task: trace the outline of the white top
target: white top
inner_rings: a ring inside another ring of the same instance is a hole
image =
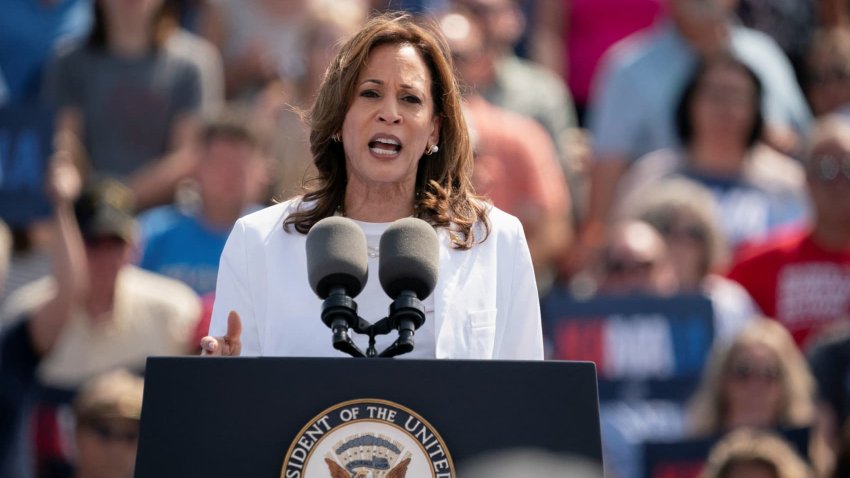
[[[492,206],[489,210],[490,237],[466,251],[452,248],[447,230],[437,229],[440,240],[440,264],[437,283],[432,297],[425,301],[426,323],[415,335],[419,356],[432,358],[505,359],[543,359],[542,332],[538,297],[530,256],[522,227],[517,219]],[[332,348],[331,331],[320,321],[321,301],[309,287],[306,262],[306,236],[291,229],[289,233],[283,230],[283,220],[301,204],[298,198],[256,212],[237,221],[222,254],[210,330],[210,336],[225,335],[227,316],[230,310],[236,310],[243,320],[242,356],[293,356],[340,357],[346,355]],[[371,321],[386,315],[390,300],[379,287],[374,257],[370,262],[370,279],[364,291],[357,299],[360,315]],[[384,225],[359,223],[368,235],[379,235]],[[476,237],[483,235],[483,227],[476,225]]]

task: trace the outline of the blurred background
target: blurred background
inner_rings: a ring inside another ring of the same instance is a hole
[[[597,363],[606,476],[619,478],[772,477],[850,477],[850,38],[850,2],[843,0],[5,0],[0,7],[0,291],[0,477],[127,477],[133,474],[145,357],[195,353],[208,328],[221,249],[236,219],[254,210],[303,193],[313,174],[305,115],[338,45],[377,11],[406,11],[432,23],[448,39],[475,148],[475,190],[523,222],[538,281],[548,359],[591,360]],[[591,466],[532,450],[506,460],[552,472],[595,474]],[[498,476],[524,476],[502,467]],[[485,466],[466,470],[494,476]]]

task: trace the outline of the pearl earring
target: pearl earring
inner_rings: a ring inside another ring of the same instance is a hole
[[[427,155],[431,155],[436,153],[439,151],[439,147],[435,144],[433,145],[432,145],[427,149],[425,154]]]

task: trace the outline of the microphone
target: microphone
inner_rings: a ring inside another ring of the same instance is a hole
[[[439,264],[439,241],[436,233],[432,226],[423,220],[415,218],[404,218],[393,222],[380,238],[379,280],[383,289],[393,300],[389,310],[389,318],[392,327],[398,329],[400,338],[380,356],[391,357],[412,351],[415,345],[413,337],[415,332],[425,321],[424,307],[421,302],[432,293],[436,284]]]
[[[349,328],[359,329],[359,319],[357,312],[357,305],[353,300],[362,290],[368,278],[368,258],[366,238],[362,230],[352,220],[342,217],[333,216],[318,221],[307,234],[306,245],[308,280],[312,289],[323,301],[321,319],[333,332],[333,345],[335,349],[360,357],[365,356],[350,338],[348,332]]]

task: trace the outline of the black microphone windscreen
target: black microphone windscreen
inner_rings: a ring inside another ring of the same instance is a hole
[[[393,222],[380,238],[380,245],[379,279],[383,289],[392,299],[396,299],[403,290],[413,291],[421,301],[431,294],[436,284],[439,264],[439,240],[433,227],[425,221],[415,218],[404,218]]]
[[[367,281],[368,273],[368,256],[366,238],[360,227],[348,218],[333,216],[318,221],[308,232],[306,242],[308,277],[311,288],[321,299],[326,299],[330,293],[331,286],[343,286],[350,297],[356,297],[361,291]]]

